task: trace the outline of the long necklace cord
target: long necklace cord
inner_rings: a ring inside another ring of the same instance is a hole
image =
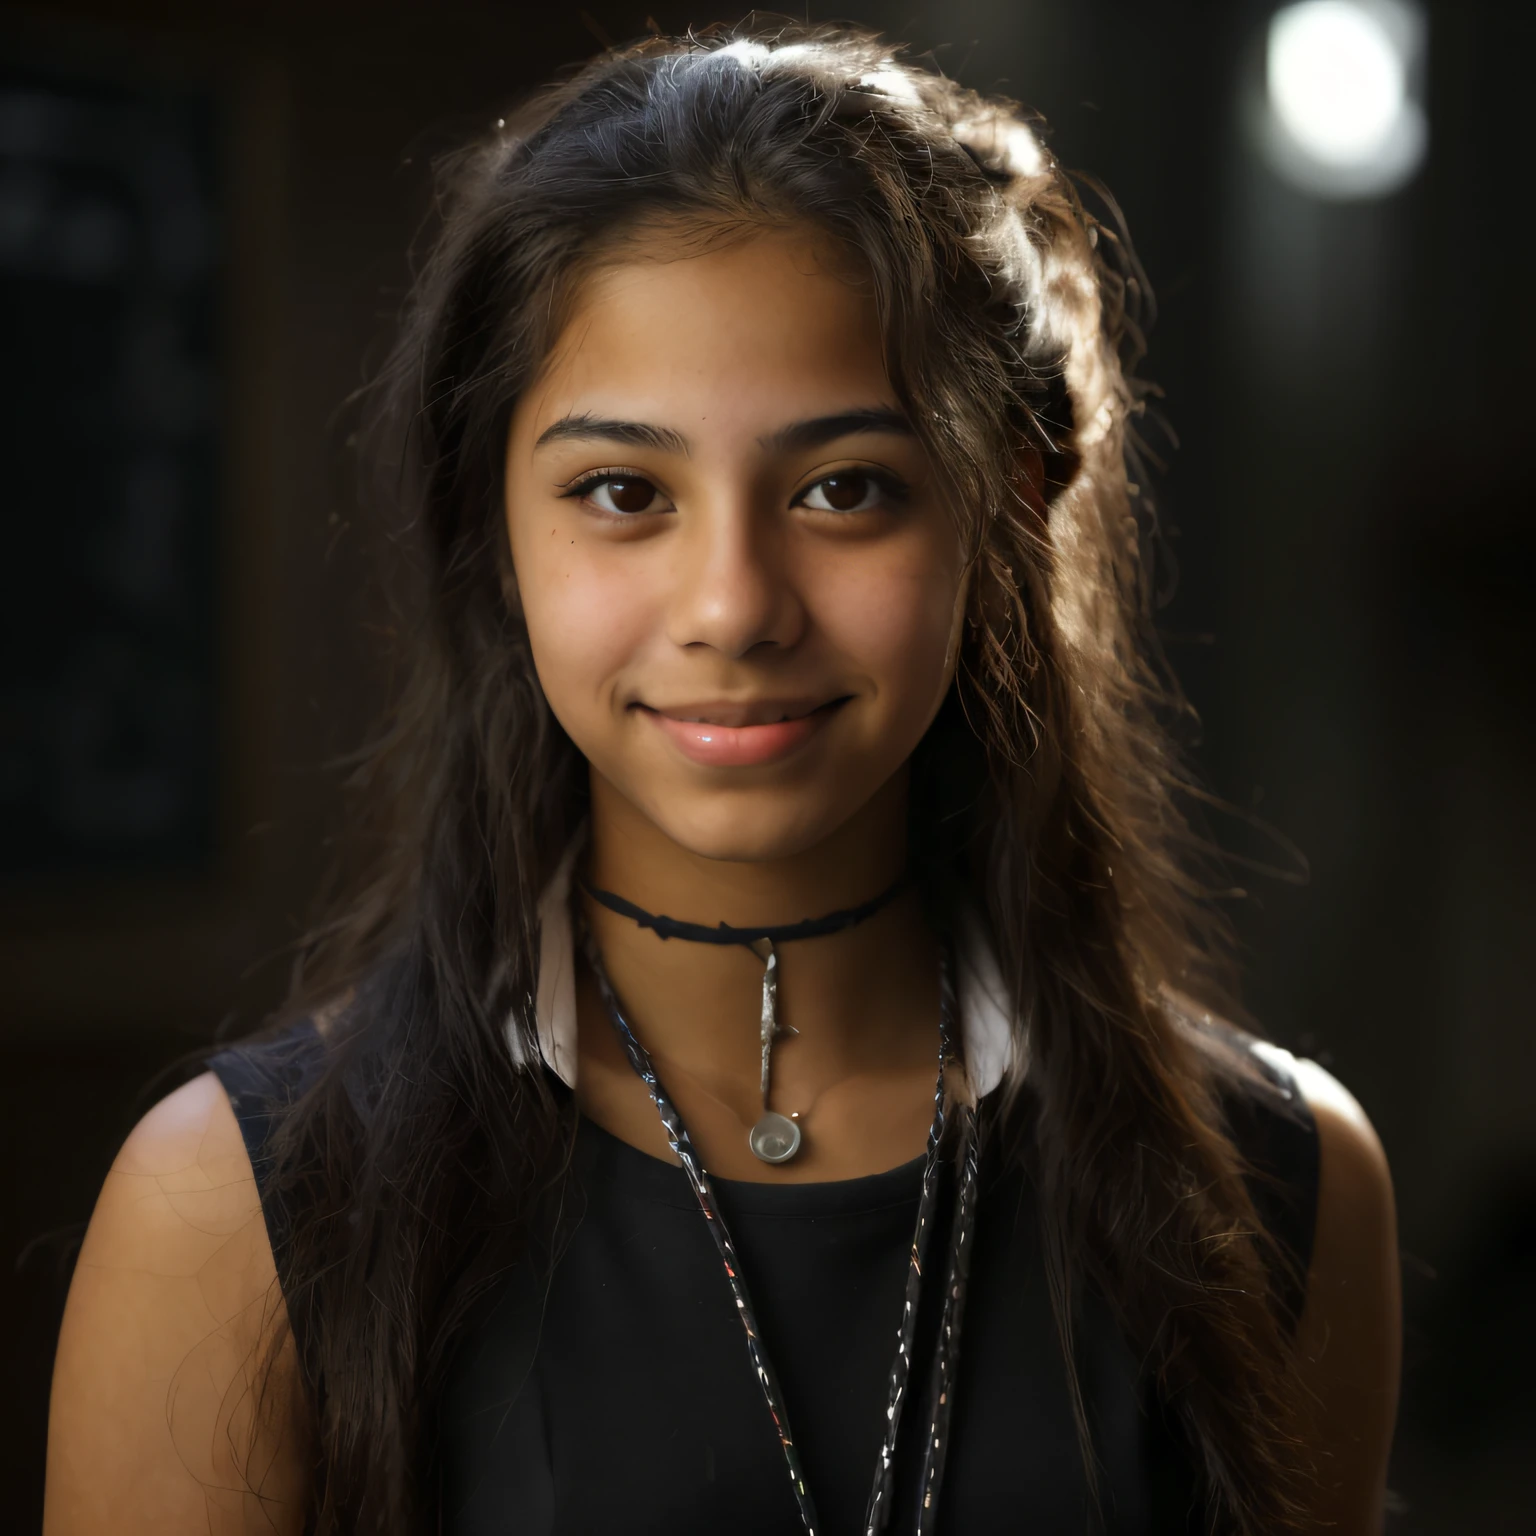
[[[941,953],[940,1063],[935,1089],[935,1111],[927,1147],[917,1222],[910,1254],[898,1342],[889,1381],[885,1431],[865,1517],[865,1536],[879,1536],[889,1522],[894,1492],[894,1470],[897,1439],[911,1371],[911,1357],[922,1293],[923,1274],[936,1209],[941,1166],[939,1153],[946,1125],[945,1062],[954,1055],[954,1004],[947,950]]]
[[[633,1070],[646,1086],[661,1119],[672,1150],[682,1164],[719,1251],[745,1335],[750,1360],[781,1447],[806,1536],[815,1536],[818,1521],[774,1368],[765,1346],[733,1241],[709,1179],[678,1112],[668,1098],[647,1052],[636,1038],[609,983],[592,933],[584,933],[584,949],[609,1017]],[[947,952],[942,957],[939,1074],[897,1346],[891,1372],[885,1430],[867,1510],[866,1536],[879,1536],[889,1522],[893,1494],[895,1449],[909,1380],[923,1272],[936,1212],[945,1121],[944,1065],[956,1055],[953,994]],[[973,1107],[961,1106],[960,1178],[937,1355],[932,1419],[924,1450],[918,1530],[926,1536],[936,1515],[956,1372],[977,1177]]]
[[[762,1340],[755,1314],[730,1232],[717,1203],[711,1183],[681,1119],[665,1093],[650,1058],[625,1019],[589,932],[586,936],[586,952],[607,1011],[634,1071],[644,1082],[657,1109],[673,1151],[684,1168],[720,1254],[744,1332],[751,1364],[760,1386],[784,1456],[792,1489],[807,1536],[815,1536],[818,1520],[791,1429],[776,1374]]]
[[[939,1499],[950,1441],[949,1431],[956,1385],[961,1330],[967,1294],[978,1181],[979,1153],[975,1106],[967,1104],[961,1108],[961,1171],[935,1367],[930,1433],[924,1448],[917,1536],[931,1536],[937,1521]]]

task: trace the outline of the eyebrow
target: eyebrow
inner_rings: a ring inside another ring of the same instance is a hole
[[[915,435],[904,413],[889,407],[869,407],[796,422],[758,439],[763,447],[782,452],[822,446],[843,437],[871,433],[881,433],[910,438]],[[688,456],[691,450],[687,437],[673,429],[648,423],[596,417],[587,412],[563,417],[540,434],[534,448],[565,440],[601,440]]]
[[[915,435],[903,412],[887,407],[874,407],[850,411],[794,423],[760,440],[763,446],[779,450],[794,450],[821,446],[846,436],[873,433],[882,433],[910,438]]]
[[[541,433],[534,445],[536,449],[551,443],[568,440],[602,440],[686,455],[689,451],[686,439],[673,429],[637,422],[595,417],[588,413],[562,417]]]

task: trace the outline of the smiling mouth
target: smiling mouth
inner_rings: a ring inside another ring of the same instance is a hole
[[[846,695],[818,704],[802,701],[763,701],[745,704],[709,703],[662,710],[642,704],[633,706],[657,725],[678,751],[695,763],[716,767],[756,766],[782,760],[807,743],[850,698]]]

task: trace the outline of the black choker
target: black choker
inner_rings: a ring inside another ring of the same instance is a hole
[[[886,906],[905,886],[908,877],[904,874],[885,890],[870,900],[852,908],[836,910],[821,917],[789,924],[737,927],[722,923],[712,927],[651,913],[611,891],[594,887],[581,875],[577,881],[585,893],[604,907],[654,932],[663,940],[675,938],[695,942],[742,945],[751,948],[763,942],[776,946],[791,941],[829,936],[865,921]]]
[[[737,927],[723,923],[711,927],[651,913],[615,893],[591,885],[583,875],[576,876],[582,891],[602,906],[656,933],[658,938],[747,947],[765,962],[760,1017],[762,1115],[749,1132],[749,1147],[760,1160],[775,1164],[787,1162],[799,1152],[803,1134],[795,1119],[769,1110],[772,1044],[780,1034],[796,1032],[779,1024],[777,1017],[777,945],[797,940],[828,936],[861,923],[881,910],[907,885],[905,873],[883,892],[863,904],[796,923],[753,927]]]

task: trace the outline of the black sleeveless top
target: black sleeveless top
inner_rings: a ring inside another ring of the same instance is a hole
[[[525,1261],[467,1332],[442,1407],[439,1429],[440,1529],[448,1536],[727,1532],[741,1536],[793,1536],[802,1525],[714,1243],[681,1168],[656,1160],[582,1120],[551,1265]],[[922,1167],[919,1160],[872,1177],[807,1186],[714,1180],[779,1378],[810,1488],[827,1536],[859,1532],[878,1450]],[[1031,1186],[1024,1172],[992,1155],[984,1161],[939,1532],[977,1536],[1027,1529],[1042,1536],[1087,1532],[1092,1508],[1042,1266]],[[1097,1492],[1104,1530],[1125,1536],[1205,1530],[1190,1461],[1104,1305],[1088,1295],[1077,1322],[1077,1365],[1099,1464]],[[1319,1157],[1315,1126],[1282,1056],[1254,1054],[1255,1082],[1226,1089],[1228,1123],[1250,1167],[1258,1210],[1290,1261],[1278,1288],[1291,1318],[1299,1315],[1315,1225]],[[309,1024],[284,1036],[227,1050],[209,1062],[228,1092],[247,1142],[276,1251],[289,1217],[268,1196],[270,1130],[319,1065],[325,1046]],[[914,1528],[915,1440],[927,1431],[926,1371],[938,1325],[932,1305],[920,1316],[913,1392],[903,1425],[893,1532]]]

